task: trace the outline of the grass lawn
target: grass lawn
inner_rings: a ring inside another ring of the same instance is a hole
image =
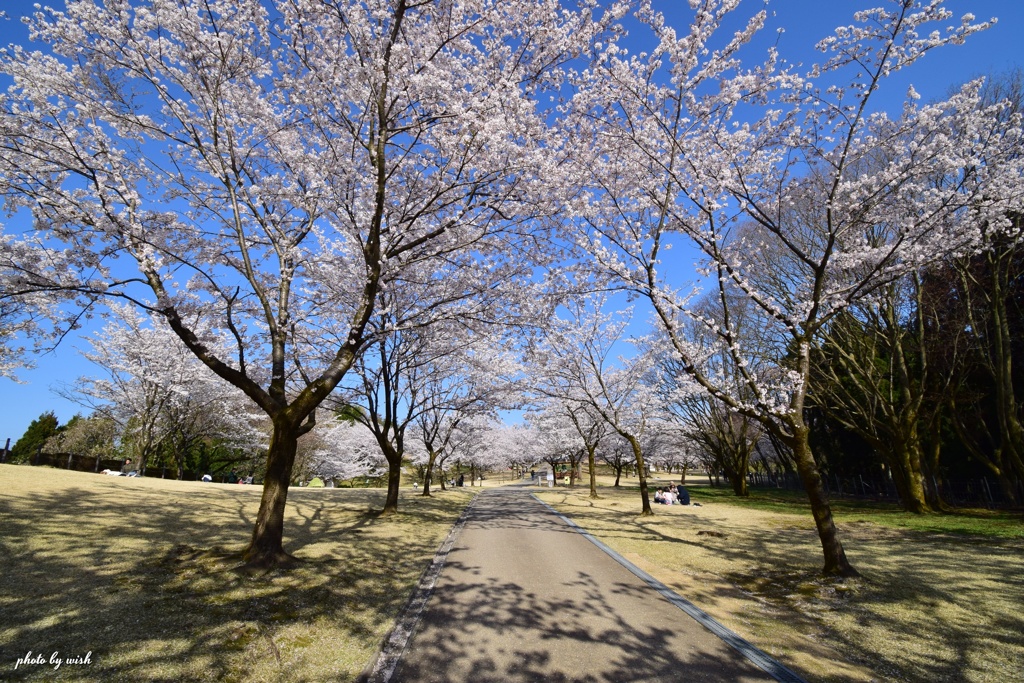
[[[0,464],[0,680],[149,681],[352,681],[370,661],[419,577],[472,494],[472,490],[437,492],[430,500],[403,489],[398,516],[378,518],[386,493],[379,489],[290,489],[285,528],[285,548],[303,561],[296,568],[255,578],[236,572],[237,558],[231,554],[247,543],[259,504],[260,487],[118,477]],[[50,663],[14,665],[30,651],[48,660],[55,654],[66,662],[56,670]],[[88,665],[70,662],[91,652]]]
[[[255,577],[239,574],[235,555],[250,535],[260,488],[106,476],[0,464],[0,679],[99,681],[353,681],[370,661],[412,588],[474,490],[437,491],[431,500],[404,489],[398,517],[379,518],[385,491],[378,489],[291,489],[286,524],[286,549],[303,560],[296,568]],[[806,504],[794,493],[756,490],[750,500],[737,500],[727,490],[690,486],[691,495],[702,507],[656,506],[655,517],[640,518],[637,490],[604,486],[599,500],[590,501],[587,488],[542,490],[539,495],[645,570],[814,683],[885,681],[999,683],[1024,679],[1024,522],[1019,514],[971,511],[955,515],[913,516],[882,504],[835,502],[836,519],[850,559],[865,577],[846,581],[820,579],[821,553]],[[14,664],[30,652],[48,661],[55,653],[65,664]],[[90,652],[88,665],[71,663]]]
[[[912,516],[888,505],[838,501],[834,505],[835,518],[848,556],[864,578],[843,581],[821,578],[822,553],[807,504],[794,492],[754,491],[750,500],[737,500],[728,489],[687,486],[698,507],[654,505],[655,517],[642,518],[635,478],[630,489],[599,488],[599,500],[589,500],[589,488],[543,490],[539,496],[617,551],[811,682],[849,683],[875,681],[1001,683],[1024,680],[1024,518],[1019,514],[974,510],[952,515]]]

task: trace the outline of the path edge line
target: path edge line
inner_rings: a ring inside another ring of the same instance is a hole
[[[781,683],[807,683],[803,678],[723,625],[691,602],[631,562],[591,534],[571,519],[531,492],[531,496],[576,531],[680,609],[736,650],[751,662]]]
[[[356,683],[389,683],[419,622],[421,614],[432,593],[446,561],[447,557],[466,522],[469,511],[478,498],[479,492],[468,503],[440,545],[429,565],[423,572],[406,605],[399,614],[393,627],[383,639],[380,651],[372,666],[365,669],[356,679]]]

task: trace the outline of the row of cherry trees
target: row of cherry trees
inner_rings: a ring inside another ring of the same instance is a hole
[[[551,214],[546,170],[556,162],[546,151],[550,122],[537,101],[563,87],[566,62],[601,28],[587,13],[562,11],[557,2],[323,2],[319,0],[182,2],[166,0],[69,3],[65,13],[39,12],[30,30],[45,52],[13,46],[3,53],[2,70],[14,83],[0,102],[0,187],[9,210],[31,212],[36,232],[4,243],[6,295],[40,313],[34,292],[61,294],[82,308],[119,298],[159,315],[199,360],[252,401],[272,423],[263,498],[245,559],[262,566],[289,559],[282,546],[285,503],[299,437],[313,428],[317,410],[375,339],[370,323],[387,306],[387,294],[411,284],[423,298],[416,305],[423,319],[498,286],[531,290],[532,268],[548,259],[547,238],[536,217]],[[198,318],[233,341],[227,351],[209,344],[194,326]]]
[[[41,52],[13,46],[2,53],[0,69],[14,83],[0,100],[0,191],[12,216],[31,216],[34,229],[2,240],[4,314],[15,320],[2,340],[8,373],[22,333],[67,333],[78,312],[121,299],[157,317],[208,370],[249,399],[271,424],[263,498],[245,559],[263,566],[283,560],[284,505],[301,437],[313,431],[321,406],[365,424],[389,466],[389,511],[397,505],[397,468],[415,440],[432,467],[461,441],[485,453],[471,406],[503,406],[492,383],[506,374],[496,355],[511,335],[529,351],[533,388],[572,427],[591,459],[596,430],[607,429],[628,446],[640,474],[642,511],[649,514],[643,443],[658,407],[675,404],[684,416],[695,396],[753,422],[789,450],[808,493],[829,574],[855,574],[838,537],[805,420],[813,347],[838,318],[895,281],[947,255],[972,253],[1015,228],[1007,218],[1021,207],[1020,122],[969,84],[942,103],[921,104],[912,89],[896,117],[876,110],[873,102],[886,80],[936,48],[986,28],[967,14],[955,26],[941,3],[895,2],[861,13],[818,45],[822,61],[804,69],[748,46],[766,20],[764,10],[746,19],[745,28],[725,36],[737,0],[693,0],[689,26],[670,26],[648,0],[616,2],[603,11],[592,2],[348,0],[69,1],[66,13],[39,12],[30,27]],[[654,331],[633,359],[612,360],[625,326],[597,301],[572,303],[571,292],[585,289],[626,291],[654,312]],[[625,47],[626,24],[650,50],[632,55]],[[473,365],[500,368],[478,382]],[[336,439],[352,433],[332,422]]]
[[[582,227],[580,240],[609,279],[648,301],[655,312],[662,345],[691,381],[733,411],[756,421],[789,449],[810,500],[828,574],[855,575],[838,536],[805,419],[813,345],[834,318],[893,281],[946,255],[983,248],[987,235],[1009,231],[1020,202],[1020,118],[1001,119],[1002,104],[988,106],[979,95],[980,83],[970,83],[944,102],[921,105],[912,89],[898,117],[873,110],[872,102],[887,78],[924,57],[930,50],[984,28],[969,14],[947,29],[951,14],[938,3],[900,2],[855,14],[855,22],[817,45],[824,59],[803,72],[770,55],[766,61],[745,69],[737,62],[744,45],[765,21],[762,11],[724,45],[711,42],[734,3],[698,3],[698,18],[684,36],[647,5],[638,14],[658,44],[648,55],[624,56],[615,41],[601,48],[566,109],[580,113],[576,156],[592,169],[576,202],[575,222]],[[695,286],[673,271],[667,250],[674,246],[696,250],[705,280]],[[702,289],[712,292],[711,301],[694,293]]]

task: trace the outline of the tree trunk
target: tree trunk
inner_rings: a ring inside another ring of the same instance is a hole
[[[747,479],[745,474],[741,472],[737,472],[730,469],[726,472],[735,495],[739,497],[749,497],[749,491],[747,485]]]
[[[641,516],[653,516],[653,511],[650,504],[647,481],[647,475],[645,466],[639,441],[632,435],[620,432],[630,443],[636,460],[639,480],[642,505]]]
[[[920,449],[915,437],[908,443],[897,443],[893,445],[890,462],[893,466],[894,475],[898,472],[897,488],[901,498],[902,505],[906,511],[918,514],[933,512],[927,500],[925,493],[924,477],[921,464]]]
[[[1018,503],[1019,494],[1018,493],[1017,481],[1012,477],[1008,471],[1002,470],[998,477],[998,482],[1002,493],[1006,500],[1014,504]]]
[[[597,447],[588,445],[588,458],[589,476],[590,492],[589,496],[592,500],[598,498],[596,486],[596,460],[595,456]]]
[[[423,487],[422,496],[431,497],[430,490],[431,481],[433,474],[433,470],[437,454],[432,450],[428,450],[428,461],[425,472]]]
[[[942,499],[937,480],[941,450],[941,438],[936,434],[929,439],[925,452],[927,457],[923,460],[926,498],[931,509],[936,511],[947,512],[952,508]]]
[[[801,480],[809,499],[814,520],[824,554],[823,574],[847,577],[860,576],[847,559],[833,520],[829,501],[818,469],[808,442],[809,429],[801,422],[796,424],[791,424],[793,435],[790,444]]]
[[[399,490],[401,478],[401,465],[402,455],[393,447],[383,448],[388,464],[388,489],[384,507],[381,512],[382,515],[391,515],[398,513],[398,506]]]
[[[286,501],[292,469],[297,452],[298,426],[282,420],[274,422],[267,461],[267,467],[260,506],[250,543],[242,556],[248,566],[258,568],[270,568],[291,562],[295,559],[283,550],[283,524]]]

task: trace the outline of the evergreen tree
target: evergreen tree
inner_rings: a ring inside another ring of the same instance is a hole
[[[29,462],[49,438],[58,433],[58,420],[53,411],[47,411],[31,422],[26,431],[16,443],[11,452],[11,462],[18,463]]]

